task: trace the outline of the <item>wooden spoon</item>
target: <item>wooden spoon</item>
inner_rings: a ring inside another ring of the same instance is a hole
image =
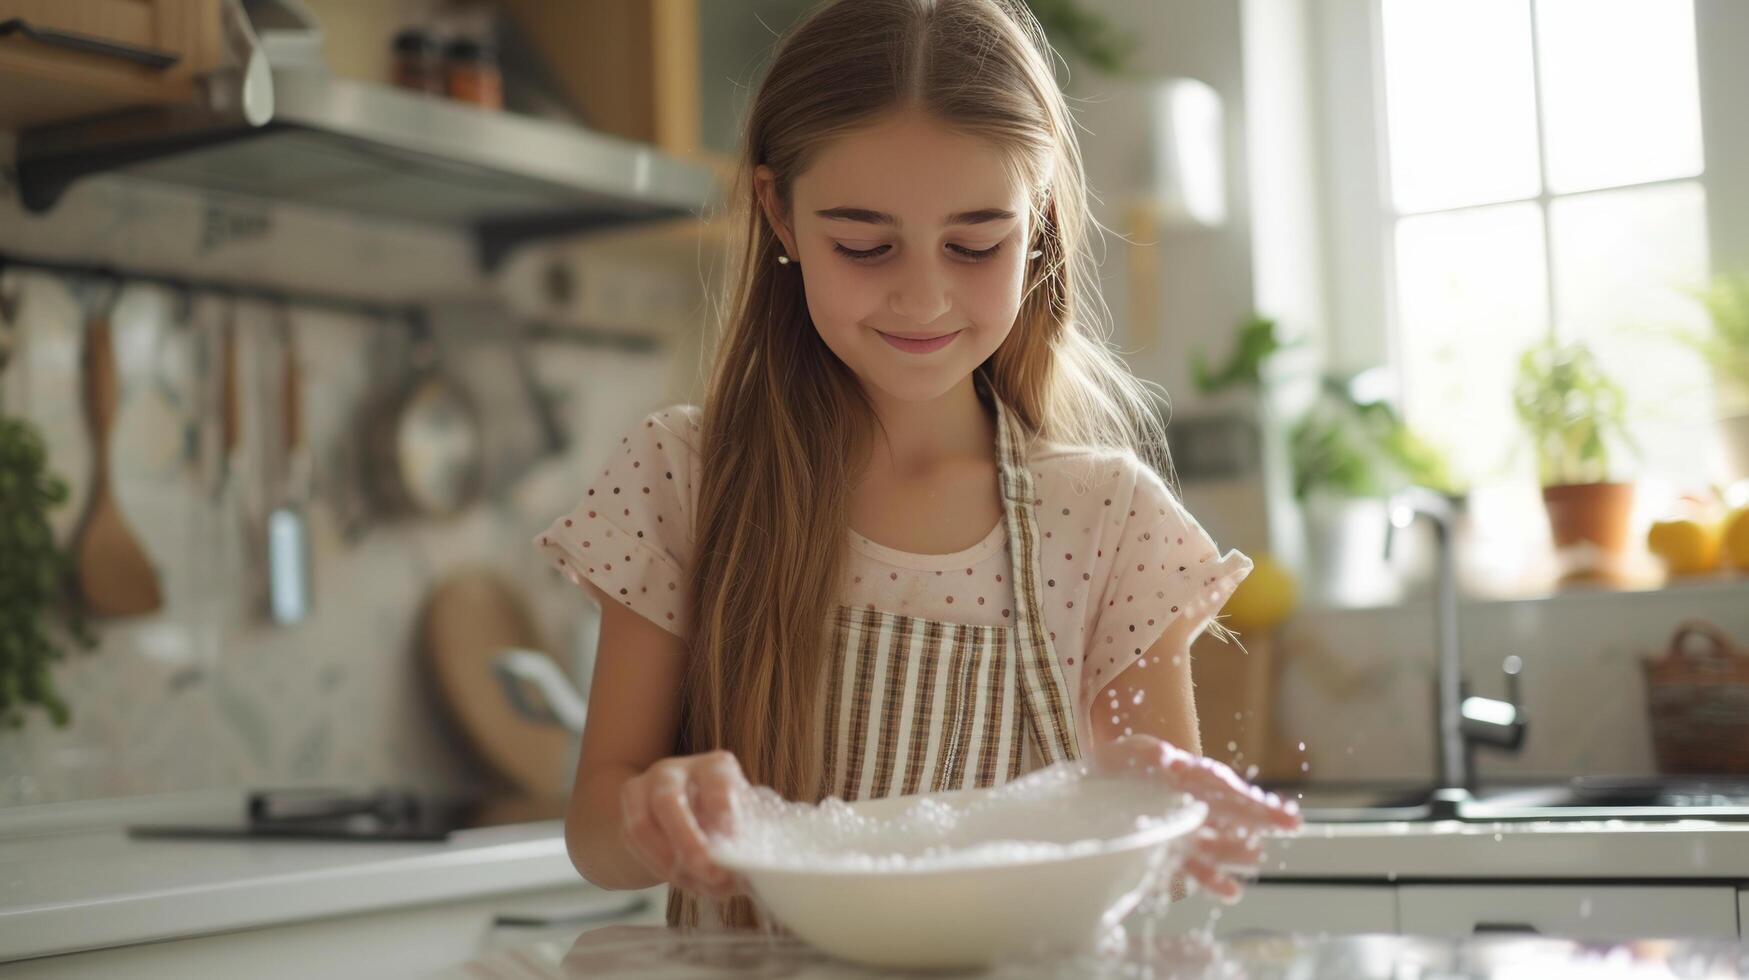
[[[107,314],[95,316],[88,327],[84,351],[85,401],[94,447],[92,499],[76,537],[77,580],[84,603],[93,616],[122,617],[144,615],[161,609],[163,601],[157,573],[124,518],[111,491],[108,461],[109,443],[119,399],[116,368]]]

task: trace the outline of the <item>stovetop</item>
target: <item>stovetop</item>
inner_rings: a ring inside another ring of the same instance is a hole
[[[444,842],[454,832],[485,827],[562,818],[565,802],[485,794],[458,794],[382,786],[374,789],[306,788],[250,791],[238,818],[209,823],[145,824],[128,827],[130,836],[141,838],[274,838],[340,841],[391,841]]]

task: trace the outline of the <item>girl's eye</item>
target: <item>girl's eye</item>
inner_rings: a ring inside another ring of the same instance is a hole
[[[890,245],[883,244],[870,249],[862,250],[848,248],[840,243],[834,242],[833,247],[836,252],[857,261],[865,261],[878,257],[890,249]]]
[[[980,250],[967,248],[963,246],[953,245],[948,246],[951,250],[964,257],[976,261],[981,261],[991,258],[1000,250],[1002,243],[998,242],[988,248]]]
[[[853,249],[834,241],[833,246],[835,252],[856,261],[867,261],[877,258],[891,250],[891,245],[884,244],[868,249]],[[991,258],[1000,250],[1002,243],[998,243],[984,249],[973,249],[955,244],[946,246],[955,254],[970,261],[981,261]]]

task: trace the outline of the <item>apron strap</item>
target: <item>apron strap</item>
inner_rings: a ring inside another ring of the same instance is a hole
[[[1043,765],[1081,758],[1071,696],[1044,617],[1041,593],[1040,539],[1036,519],[1034,482],[1025,457],[1033,436],[998,396],[991,392],[998,423],[998,459],[1017,616],[1015,649],[1019,657],[1020,692],[1035,750]]]

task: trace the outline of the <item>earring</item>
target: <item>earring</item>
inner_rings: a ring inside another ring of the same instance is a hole
[[[777,260],[780,265],[788,265],[792,263],[792,260],[786,255],[778,255]]]
[[[1041,257],[1043,253],[1043,249],[1035,249],[1028,254],[1028,259],[1035,259]]]

